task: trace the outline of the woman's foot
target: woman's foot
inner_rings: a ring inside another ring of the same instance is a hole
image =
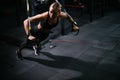
[[[37,46],[33,46],[34,53],[35,55],[39,55],[40,52],[38,48],[35,47]]]
[[[23,60],[23,57],[20,50],[18,48],[16,51],[17,57],[18,59]]]

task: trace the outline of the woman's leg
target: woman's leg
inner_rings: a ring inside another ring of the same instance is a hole
[[[33,44],[33,47],[35,55],[39,55],[41,49],[41,45],[39,39],[36,39]]]
[[[41,48],[42,50],[41,42],[45,40],[48,36],[50,34],[43,34],[38,37],[37,38],[34,43],[33,46],[34,44],[33,48],[35,52],[35,55],[39,55]]]
[[[21,52],[27,45],[29,41],[27,38],[21,43],[21,44],[17,50],[16,51],[17,57],[22,60],[23,58],[22,54],[21,53]]]

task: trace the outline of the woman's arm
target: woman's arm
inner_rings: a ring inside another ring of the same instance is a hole
[[[73,29],[74,31],[79,30],[79,27],[78,27],[76,22],[75,22],[71,16],[64,12],[61,12],[60,15],[61,18],[64,18],[68,20],[68,21],[72,23],[73,27]]]
[[[33,16],[24,20],[23,25],[24,23],[24,28],[27,36],[28,34],[29,36],[29,31],[31,26],[29,24],[29,20],[31,24],[32,23],[35,22],[39,20],[43,20],[46,19],[48,12],[44,12],[44,13]]]

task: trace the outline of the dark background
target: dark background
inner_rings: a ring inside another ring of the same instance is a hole
[[[26,80],[27,79],[22,79],[20,75],[16,76],[20,72],[25,70],[31,71],[31,75],[33,72],[34,76],[37,74],[35,73],[42,74],[37,76],[42,77],[46,77],[45,75],[49,75],[53,70],[51,70],[51,72],[47,72],[51,67],[48,66],[53,66],[52,68],[56,66],[57,67],[64,68],[64,63],[66,64],[67,62],[63,62],[66,60],[70,61],[69,60],[70,58],[69,57],[65,57],[66,55],[68,56],[72,56],[73,54],[69,52],[71,54],[66,54],[65,49],[63,52],[65,55],[64,57],[57,56],[57,57],[54,55],[49,55],[55,57],[56,57],[56,62],[52,62],[56,64],[53,64],[48,62],[48,64],[40,59],[45,56],[39,56],[40,61],[35,58],[36,63],[38,60],[39,64],[39,65],[33,62],[34,61],[34,57],[31,50],[27,50],[23,53],[26,53],[26,55],[31,56],[33,57],[33,61],[20,62],[16,60],[16,56],[15,51],[16,49],[25,37],[24,33],[23,24],[23,20],[27,18],[28,17],[26,9],[26,1],[24,0],[0,0],[0,74],[5,74],[4,76],[0,75],[0,77],[8,78],[11,77],[11,79],[12,80],[13,80],[11,75],[13,75],[13,77],[20,78],[20,80]],[[83,25],[90,23],[98,19],[98,23],[99,23],[99,19],[108,15],[115,12],[119,12],[120,10],[120,2],[117,0],[77,0],[80,2],[75,2],[75,0],[63,0],[65,5],[64,5],[69,14],[73,17],[80,27]],[[96,25],[94,22],[95,25],[88,25],[88,28],[82,28],[83,31],[80,32],[80,37],[78,40],[83,44],[85,43],[84,38],[81,37],[84,36],[90,31],[92,32],[92,30],[96,29],[96,31],[94,31],[94,33],[100,32],[99,34],[99,35],[95,34],[90,34],[90,36],[88,36],[88,39],[92,37],[97,37],[97,40],[101,40],[101,44],[102,43],[102,39],[100,37],[100,34],[104,34],[104,40],[108,34],[107,35],[103,32],[108,29],[108,32],[113,30],[117,31],[117,27],[118,29],[118,32],[116,32],[116,36],[118,33],[118,37],[115,36],[115,38],[113,37],[109,39],[111,39],[113,38],[118,45],[116,45],[117,47],[118,52],[119,50],[120,45],[119,30],[119,15],[118,17],[114,15],[115,17],[116,18],[112,17],[112,19],[115,21],[109,20],[111,21],[108,20],[109,18],[101,20],[103,21],[100,21],[104,23]],[[53,0],[49,0],[49,3],[41,5],[36,6],[32,3],[35,1],[31,0],[28,0],[32,2],[30,2],[30,16],[43,12],[43,10],[48,10],[48,6],[53,2]],[[86,66],[88,63],[81,61],[79,61],[75,58],[71,58],[72,63],[74,67],[69,67],[72,68],[74,70],[83,71],[83,73],[87,73],[87,71],[85,67],[89,68],[89,67],[90,66]],[[80,58],[89,59],[93,58],[87,55],[90,58],[85,58],[81,56],[80,55],[81,51],[78,52],[74,50],[81,49],[82,51],[81,47],[84,48],[84,45],[79,44],[77,45],[79,46],[74,48],[76,49],[70,49],[72,53],[72,50],[75,54],[76,52],[79,54]],[[93,50],[88,51],[88,55],[89,53],[90,52],[95,54],[96,55],[100,55],[95,53],[98,52],[99,54],[99,50],[97,51],[98,48],[94,48]],[[117,74],[117,71],[120,72],[119,69],[118,65],[117,68],[109,68],[108,73],[115,69]],[[64,47],[68,49],[69,49],[66,45],[63,45],[61,42],[59,47],[58,45],[58,49],[60,46],[64,46],[60,48],[61,51],[63,48]],[[76,65],[76,63],[79,63],[81,62],[85,64],[83,67],[85,69],[80,68],[81,64]],[[98,74],[101,78],[101,75],[104,75],[106,77],[103,69],[103,73],[101,72],[100,76],[99,74],[99,70],[97,76]],[[85,6],[84,8],[77,8],[77,6],[81,6],[81,4]],[[70,79],[72,80],[82,80],[78,76],[78,79],[76,78]],[[111,76],[119,77],[118,73],[117,75],[112,73]],[[23,76],[22,77],[24,77],[27,75],[29,78],[30,76],[25,73],[21,75]],[[42,65],[41,66],[42,63],[48,65],[47,68]],[[67,45],[70,47],[75,46],[75,44]],[[60,32],[68,31],[68,28],[67,28]],[[56,33],[58,32],[61,34],[59,31],[59,27],[56,31]],[[82,78],[86,78],[88,77],[87,74]],[[115,66],[114,65],[107,64],[107,66]],[[107,53],[111,52],[111,50],[107,50],[109,51],[105,53]],[[93,70],[93,78],[96,73],[95,74]],[[62,26],[64,22],[61,22],[61,24]],[[114,23],[114,25],[109,24],[111,23]],[[61,64],[58,64],[58,62],[61,62]],[[32,67],[32,65],[35,65],[35,67]],[[106,24],[107,21],[109,22],[111,22]],[[70,6],[65,6],[67,5],[72,5]],[[56,50],[56,55],[57,53],[57,48]],[[113,49],[113,51],[115,50],[116,52],[116,49]],[[99,58],[101,59],[104,57],[101,57]],[[64,44],[67,44],[67,43],[64,42]],[[91,75],[91,72],[88,74]],[[104,79],[99,79],[102,80],[106,80]],[[99,29],[101,29],[101,31],[101,33]],[[98,59],[99,57],[95,57]],[[58,61],[57,63],[57,59],[58,57]],[[76,62],[75,64],[74,62],[75,60]],[[42,79],[40,80],[44,80],[46,79]],[[115,80],[115,79],[111,79],[111,80]],[[106,68],[107,69],[109,67],[106,67]],[[43,74],[44,73],[44,76],[42,76]],[[116,79],[117,80],[120,80],[120,79]],[[37,9],[41,8],[40,9],[40,10]],[[66,24],[67,26],[69,25],[67,24]],[[91,41],[91,40],[92,39],[88,40]],[[82,40],[83,42],[83,43],[81,42]],[[59,53],[63,54],[62,53],[62,52]],[[120,58],[118,59],[119,61],[120,59]],[[105,66],[103,65],[102,65],[103,67]],[[46,70],[46,72],[43,71]],[[11,80],[10,79],[6,79],[9,80]],[[42,7],[45,6],[47,7]],[[79,36],[75,37],[76,38]],[[86,40],[87,42],[87,37]],[[109,43],[108,46],[109,48]],[[93,51],[96,50],[95,52]],[[63,61],[62,60],[60,59],[63,59]],[[10,73],[12,72],[13,74]],[[108,77],[110,76],[109,74]],[[115,30],[114,28],[115,26]],[[27,68],[26,66],[27,64]],[[88,71],[90,70],[91,71],[90,69]]]
[[[2,28],[4,26],[8,26],[12,27],[14,26],[18,27],[22,25],[22,21],[26,18],[27,18],[26,5],[26,0],[0,0],[0,7],[1,11],[0,9],[1,24],[4,25],[0,27]],[[84,6],[85,4],[85,9],[84,9],[85,11],[83,12],[88,11],[86,10],[91,9],[95,8],[94,9],[98,10],[99,7],[105,7],[103,8],[104,10],[104,12],[109,12],[111,10],[119,10],[119,0],[78,0],[79,1],[79,2],[76,2],[74,1],[76,0],[63,0],[65,4],[70,4],[79,5],[79,3],[80,1],[80,4],[81,2]],[[29,0],[31,1],[30,4],[30,9],[31,7],[30,11],[31,15],[30,16],[34,15],[35,13],[36,15],[35,8],[33,10],[32,6],[35,6],[33,2],[36,2],[33,0]],[[49,5],[55,0],[48,0],[50,1],[46,4]],[[101,1],[102,2],[105,1],[105,2],[104,6],[102,3],[102,6],[100,6]],[[91,6],[91,2],[93,1],[94,2],[92,6]],[[43,9],[47,8],[46,11],[47,9],[48,11],[48,7],[43,7],[41,8],[45,8]],[[38,7],[41,5],[36,6]],[[62,2],[60,0],[58,1]],[[90,7],[94,7],[92,8]],[[84,14],[86,13],[82,13]],[[89,16],[89,13],[88,14]],[[9,24],[6,24],[7,23]]]

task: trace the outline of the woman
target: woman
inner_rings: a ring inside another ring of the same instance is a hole
[[[21,50],[25,47],[26,47],[29,42],[32,42],[34,46],[33,47],[34,51],[35,49],[35,55],[38,55],[40,47],[41,47],[39,43],[40,42],[44,40],[48,37],[50,32],[51,32],[51,29],[55,27],[62,18],[64,18],[68,20],[72,23],[74,23],[73,21],[73,19],[65,13],[61,11],[61,6],[62,8],[61,4],[60,4],[56,2],[55,2],[51,4],[49,8],[49,11],[47,11],[41,14],[36,15],[32,17],[31,17],[28,19],[24,20],[24,27],[27,37],[27,38],[20,46],[17,50],[16,53],[17,53],[17,57],[20,59],[23,59],[23,57],[21,53]],[[30,19],[30,23],[32,23],[38,21],[39,21],[38,25],[30,29],[29,28],[29,21]],[[75,24],[73,24],[73,30],[75,31],[79,29]]]

